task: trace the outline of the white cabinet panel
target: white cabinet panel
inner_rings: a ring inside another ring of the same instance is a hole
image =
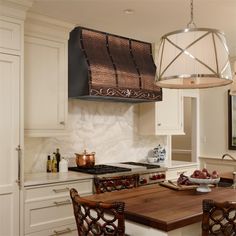
[[[198,164],[196,163],[195,165],[183,167],[176,167],[168,168],[168,169],[166,173],[166,179],[169,180],[177,180],[182,172],[183,173],[185,174],[183,175],[190,176],[197,168],[198,170]]]
[[[92,186],[93,182],[92,179],[83,179],[85,180],[81,180],[78,182],[70,182],[61,184],[46,186],[42,186],[30,188],[25,189],[25,201],[35,201],[39,200],[46,199],[61,197],[69,197],[69,189],[73,188],[78,189],[81,196],[91,194],[93,193]]]
[[[66,47],[64,43],[35,37],[31,36],[25,37],[25,129],[27,133],[37,136],[50,136],[64,130],[67,116],[67,73]]]
[[[75,223],[73,224],[65,225],[58,227],[55,229],[49,229],[33,233],[27,234],[24,236],[56,236],[60,235],[65,236],[78,236],[77,228]]]
[[[92,194],[92,188],[93,183],[92,179],[84,179],[77,181],[73,181],[49,185],[27,187],[25,190],[25,224],[24,228],[27,235],[58,235],[54,232],[59,230],[60,226],[65,226],[61,229],[64,234],[70,236],[74,235],[74,231],[75,227],[69,227],[73,232],[73,233],[65,229],[68,229],[67,225],[71,224],[75,224],[75,220],[73,212],[72,202],[69,193],[69,189],[76,188],[82,196]]]
[[[184,134],[183,129],[183,99],[181,90],[171,89],[163,89],[163,97],[162,101],[153,103],[148,103],[140,104],[139,125],[139,133],[146,135],[165,135]]]
[[[20,35],[21,25],[16,23],[10,22],[6,20],[0,20],[0,36],[1,34],[0,41],[0,50],[4,52],[7,50],[11,52],[13,50],[19,51],[21,48],[21,40]]]
[[[19,190],[16,181],[18,177],[18,157],[16,148],[19,144],[19,139],[20,135],[19,128],[19,83],[20,79],[19,74],[20,61],[18,56],[13,56],[4,54],[0,54],[0,164],[1,162],[0,169],[0,235],[9,236],[14,236],[19,234]]]
[[[68,196],[69,197],[65,197],[48,200],[26,203],[25,206],[25,233],[28,233],[42,230],[46,229],[55,228],[55,229],[63,224],[69,224],[74,222],[73,208],[72,205],[70,197]]]

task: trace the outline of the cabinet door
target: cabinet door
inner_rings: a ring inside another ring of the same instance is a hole
[[[139,125],[139,133],[145,135],[165,135],[184,134],[183,129],[183,104],[182,91],[173,89],[163,89],[163,98],[160,102],[140,104]]]
[[[156,134],[184,134],[183,131],[183,103],[182,92],[181,90],[173,89],[163,89],[163,101],[159,102],[156,103]]]
[[[9,236],[14,236],[19,235],[19,189],[16,181],[18,177],[18,157],[16,148],[19,144],[19,83],[20,79],[19,74],[20,73],[19,66],[19,57],[5,54],[0,54],[0,164],[1,162],[0,169],[0,235]]]
[[[52,136],[64,130],[65,126],[67,110],[67,65],[65,44],[63,43],[35,37],[25,37],[25,127],[26,133],[37,136]]]

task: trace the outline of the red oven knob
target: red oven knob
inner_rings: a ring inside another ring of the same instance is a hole
[[[156,180],[156,175],[153,175],[148,178],[151,180]]]
[[[147,180],[145,179],[141,179],[140,182],[140,184],[146,184],[147,182]]]
[[[165,174],[161,174],[161,178],[164,179],[165,179]]]

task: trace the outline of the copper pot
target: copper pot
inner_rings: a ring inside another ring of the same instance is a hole
[[[95,152],[89,153],[85,152],[87,151],[85,149],[84,152],[81,154],[75,153],[76,157],[76,163],[78,167],[89,168],[89,167],[93,167],[95,163]]]

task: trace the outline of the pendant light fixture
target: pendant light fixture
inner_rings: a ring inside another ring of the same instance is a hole
[[[182,89],[193,89],[223,86],[232,83],[232,77],[229,59],[229,54],[224,33],[220,32],[219,30],[206,28],[197,28],[193,20],[193,0],[191,0],[191,20],[187,25],[187,29],[175,31],[162,36],[159,48],[156,62],[157,64],[156,81],[158,86],[165,88]]]

